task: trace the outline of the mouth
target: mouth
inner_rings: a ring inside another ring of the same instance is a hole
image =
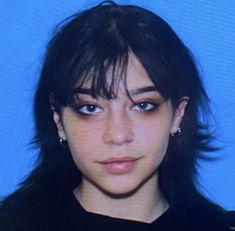
[[[126,156],[127,157],[113,157],[100,162],[97,162],[102,165],[107,172],[111,174],[125,174],[131,172],[135,167],[137,163],[141,158],[130,157]]]

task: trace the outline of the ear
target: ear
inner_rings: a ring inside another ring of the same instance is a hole
[[[66,135],[65,133],[63,124],[61,116],[58,111],[53,110],[53,120],[57,128],[58,136],[61,138],[59,139],[67,140]]]
[[[66,135],[64,129],[61,113],[58,111],[54,105],[56,104],[55,101],[55,100],[54,96],[50,95],[50,99],[49,99],[50,101],[51,109],[53,113],[53,120],[57,128],[58,135],[60,138],[61,139],[66,140]]]
[[[173,133],[173,134],[177,132],[180,127],[180,125],[182,121],[183,117],[185,113],[185,110],[189,100],[189,99],[190,98],[185,96],[183,97],[179,100],[179,104],[178,105],[175,109],[174,111],[173,120],[171,128],[171,133]]]

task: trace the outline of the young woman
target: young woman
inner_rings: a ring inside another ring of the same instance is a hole
[[[209,144],[211,137],[206,125],[199,119],[198,112],[208,112],[208,98],[189,50],[184,45],[168,24],[155,14],[137,6],[119,5],[113,2],[106,2],[72,16],[59,26],[57,32],[49,43],[35,97],[35,117],[36,131],[35,142],[41,150],[37,166],[28,178],[24,181],[19,189],[3,201],[0,208],[0,231],[15,230],[29,231],[40,230],[46,231],[57,230],[141,230],[232,230],[235,222],[235,215],[210,202],[199,193],[195,185],[195,164],[202,151],[213,151]]]

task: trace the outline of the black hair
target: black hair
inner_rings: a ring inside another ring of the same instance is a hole
[[[167,23],[157,15],[141,7],[130,5],[119,5],[112,1],[106,1],[91,8],[75,14],[64,21],[57,27],[55,35],[48,44],[35,97],[34,110],[36,132],[34,143],[38,145],[40,153],[36,167],[15,193],[6,198],[2,205],[2,211],[13,210],[17,212],[22,211],[27,211],[27,206],[34,204],[36,209],[28,213],[40,215],[40,209],[47,208],[48,214],[52,214],[60,206],[60,202],[78,185],[81,179],[81,174],[73,162],[68,146],[61,146],[55,125],[52,118],[53,112],[51,106],[52,100],[54,109],[60,111],[61,107],[73,105],[75,88],[83,85],[86,80],[91,81],[91,90],[93,97],[103,97],[109,99],[115,97],[115,88],[118,82],[115,70],[121,70],[124,79],[130,53],[134,54],[148,73],[149,77],[157,87],[164,98],[170,100],[175,108],[182,97],[187,96],[189,100],[181,126],[182,132],[181,136],[171,137],[165,157],[159,168],[159,183],[161,191],[172,208],[179,208],[190,207],[193,199],[199,198],[204,200],[198,191],[195,183],[196,163],[203,151],[211,151],[209,144],[212,137],[207,125],[203,123],[201,113],[208,113],[208,97],[205,91],[196,66],[191,53]],[[110,81],[105,73],[111,68],[113,74]]]

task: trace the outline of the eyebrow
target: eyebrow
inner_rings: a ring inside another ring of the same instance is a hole
[[[152,85],[150,86],[148,86],[140,88],[134,89],[129,91],[130,95],[134,95],[133,96],[149,92],[153,91],[157,92],[158,90],[158,88],[156,86]],[[91,90],[92,89],[84,88],[78,87],[80,88],[76,88],[72,91],[74,92],[72,93],[79,94],[91,95]]]
[[[137,88],[139,89],[130,90],[130,95],[136,95],[149,92],[154,91],[158,91],[158,88],[155,86],[145,86],[147,87]]]
[[[91,95],[91,89],[84,88],[78,87],[80,88],[76,88],[71,92],[74,94],[80,94]]]

